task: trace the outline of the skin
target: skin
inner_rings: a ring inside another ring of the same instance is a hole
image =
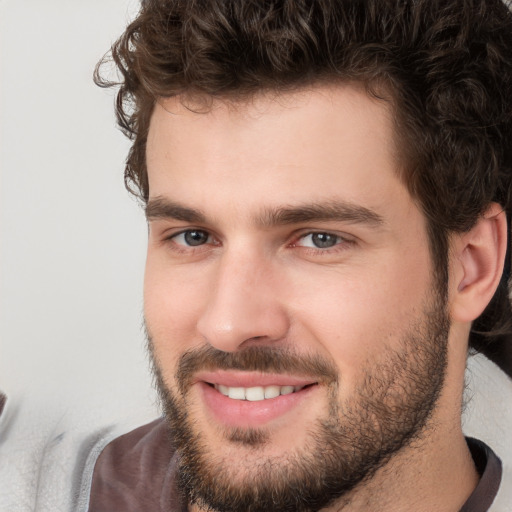
[[[382,347],[397,349],[411,318],[421,318],[434,283],[424,216],[398,177],[392,123],[388,105],[370,98],[354,85],[321,86],[276,97],[265,93],[244,104],[214,100],[209,111],[201,114],[183,106],[181,98],[162,100],[155,106],[148,139],[147,158],[150,193],[148,210],[149,238],[145,284],[145,318],[165,386],[178,390],[174,369],[185,351],[210,345],[224,352],[235,352],[251,346],[291,347],[297,354],[315,354],[334,362],[339,375],[338,403],[344,404],[353,396],[369,365],[381,363]],[[420,510],[458,511],[476,485],[478,478],[461,431],[460,410],[469,326],[490,300],[499,279],[499,266],[504,257],[504,218],[494,205],[471,232],[451,239],[448,309],[452,324],[448,342],[448,369],[444,387],[424,438],[400,451],[369,481],[357,488],[344,510]],[[193,418],[210,453],[232,462],[234,476],[250,472],[251,464],[263,457],[278,457],[307,445],[309,428],[326,413],[327,399],[323,386],[316,386],[297,406],[260,426],[270,439],[255,455],[251,448],[226,440],[224,423],[208,409],[198,385],[192,385],[189,398]],[[359,213],[370,211],[374,218],[305,219],[299,215],[291,222],[268,222],[268,213],[313,204],[320,207],[340,203]],[[199,229],[209,235],[204,244],[189,247],[182,232]],[[312,233],[332,233],[335,244],[326,250],[314,247]],[[192,218],[189,211],[199,212],[202,218]]]

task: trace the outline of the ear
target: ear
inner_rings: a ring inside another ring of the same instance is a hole
[[[500,205],[493,203],[470,231],[452,239],[451,250],[451,260],[452,264],[450,293],[452,294],[451,301],[451,314],[452,320],[463,322],[471,322],[480,316],[492,298],[500,281],[503,270],[507,243],[507,223],[505,213]]]

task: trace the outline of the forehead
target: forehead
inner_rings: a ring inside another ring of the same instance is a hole
[[[151,121],[147,145],[147,158],[150,198],[168,197],[206,208],[224,208],[227,202],[244,213],[252,209],[277,206],[282,204],[329,201],[341,198],[373,209],[391,198],[395,200],[407,193],[398,178],[392,115],[388,103],[369,97],[361,88],[349,85],[332,85],[279,94],[263,93],[241,103],[215,99],[208,105],[176,98],[162,100],[156,105]]]
[[[328,147],[333,140],[342,145],[360,138],[378,138],[388,149],[393,150],[392,112],[389,107],[390,103],[369,96],[360,84],[332,84],[300,89],[294,92],[260,92],[245,100],[233,100],[218,98],[180,96],[160,99],[156,104],[151,120],[148,141],[148,159],[152,157],[154,151],[158,153],[166,150],[167,145],[182,147],[190,142],[189,138],[204,134],[211,135],[205,140],[196,140],[197,146],[207,147],[209,141],[219,141],[223,136],[230,145],[239,146],[245,143],[267,142],[278,137],[281,148],[286,143],[296,143],[307,139],[311,145]],[[294,155],[288,155],[291,161]]]

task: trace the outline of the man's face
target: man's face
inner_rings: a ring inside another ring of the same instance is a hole
[[[354,488],[386,462],[388,457],[424,432],[443,382],[448,327],[443,302],[434,285],[424,218],[398,178],[391,117],[387,107],[352,86],[323,87],[277,97],[260,95],[249,103],[233,105],[215,100],[209,112],[198,113],[171,99],[156,106],[151,123],[147,151],[150,197],[147,211],[150,228],[145,284],[145,316],[162,397],[182,456],[183,485],[196,497],[224,510],[317,510]]]

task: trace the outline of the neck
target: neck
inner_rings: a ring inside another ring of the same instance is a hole
[[[412,510],[419,512],[459,512],[478,484],[479,476],[462,431],[461,420],[461,409],[465,368],[467,353],[467,344],[462,342],[469,337],[469,325],[452,324],[451,346],[449,351],[448,368],[445,379],[445,384],[432,415],[418,439],[395,454],[383,468],[379,469],[373,477],[353,491],[348,499],[322,512],[408,512]]]
[[[433,435],[438,439],[423,439],[404,448],[391,459],[386,466],[377,471],[373,478],[353,491],[347,498],[322,512],[409,512],[413,510],[420,512],[458,512],[476,487],[479,478],[461,429],[449,435],[443,435],[437,430]]]

